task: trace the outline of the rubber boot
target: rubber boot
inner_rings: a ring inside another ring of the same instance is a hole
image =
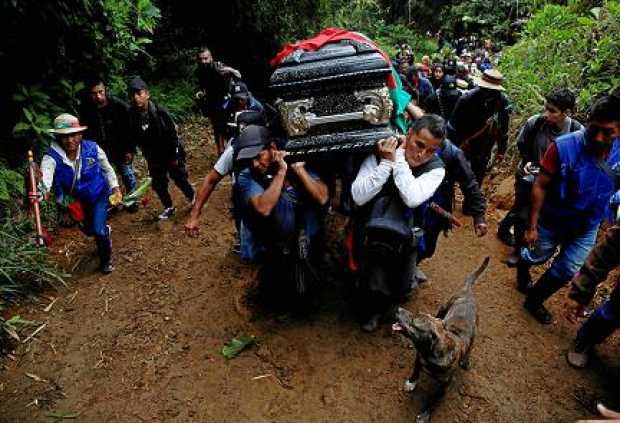
[[[543,303],[552,295],[565,285],[565,281],[551,275],[548,269],[540,278],[529,290],[524,303],[524,306],[536,320],[543,324],[550,324],[553,320],[552,314],[544,307]]]
[[[105,273],[109,273],[113,271],[113,267],[111,257],[112,251],[111,230],[108,224],[107,229],[108,234],[105,237],[101,236],[95,236],[98,254],[100,261],[100,270]]]
[[[530,265],[526,263],[522,260],[517,261],[517,288],[519,292],[526,293],[531,289],[532,285],[532,281],[530,273]]]
[[[509,246],[514,247],[516,244],[515,236],[510,232],[511,227],[512,227],[514,222],[514,218],[512,209],[504,218],[500,223],[498,227],[497,237],[505,244]]]

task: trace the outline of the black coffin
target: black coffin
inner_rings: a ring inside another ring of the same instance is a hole
[[[293,155],[311,155],[335,152],[358,152],[371,150],[378,140],[394,135],[390,123],[393,107],[386,81],[391,69],[380,54],[369,44],[352,39],[328,44],[316,51],[308,52],[299,49],[287,56],[273,73],[270,79],[270,89],[279,113],[281,123],[288,139],[285,149]]]

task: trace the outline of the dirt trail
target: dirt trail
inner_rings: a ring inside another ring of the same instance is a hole
[[[414,351],[408,342],[385,329],[370,335],[362,334],[346,309],[341,286],[327,286],[323,307],[304,321],[260,314],[245,305],[244,296],[253,285],[256,269],[242,264],[230,250],[234,229],[228,212],[230,185],[225,179],[203,212],[201,237],[188,239],[182,232],[188,209],[187,205],[171,222],[156,222],[155,217],[159,204],[153,195],[151,205],[135,214],[120,213],[112,217],[116,271],[108,277],[95,273],[96,262],[92,243],[80,236],[59,238],[53,248],[65,259],[83,257],[68,290],[58,294],[59,300],[49,313],[43,312],[48,300],[10,312],[48,325],[36,338],[0,361],[0,422],[48,422],[50,411],[79,413],[78,422],[187,422],[268,421],[411,422],[419,409],[419,396],[429,391],[426,383],[413,395],[402,392],[401,385],[411,370]],[[480,327],[469,371],[459,373],[447,396],[434,415],[434,422],[570,422],[589,414],[595,399],[602,399],[612,406],[619,406],[620,350],[616,339],[603,345],[588,371],[576,371],[567,366],[563,355],[576,330],[561,317],[563,295],[557,295],[550,306],[558,318],[555,324],[543,328],[522,312],[522,296],[514,288],[514,274],[499,261],[509,251],[494,238],[494,226],[486,238],[476,239],[469,225],[442,239],[436,256],[422,266],[432,281],[406,307],[431,313],[461,285],[465,275],[477,266],[485,255],[492,255],[491,266],[475,287],[480,312]],[[194,140],[190,156],[190,179],[197,183],[213,162],[210,144],[206,139]],[[256,335],[259,344],[228,361],[219,354],[224,343],[239,333]],[[32,373],[48,382],[38,382],[24,375]],[[178,204],[184,204],[176,187],[173,195]]]

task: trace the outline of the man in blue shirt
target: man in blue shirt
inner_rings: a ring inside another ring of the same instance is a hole
[[[609,212],[609,200],[617,189],[620,171],[620,99],[607,95],[599,100],[591,107],[585,131],[578,131],[561,136],[549,146],[541,162],[541,171],[535,181],[532,191],[532,203],[530,211],[529,226],[525,234],[525,242],[530,246],[521,250],[521,258],[517,270],[518,286],[530,286],[529,266],[546,262],[555,254],[557,247],[562,247],[549,268],[528,292],[524,306],[540,323],[547,324],[552,323],[552,316],[542,303],[570,280],[583,264],[596,239],[599,225]]]
[[[261,275],[264,282],[277,283],[300,275],[298,264],[305,266],[313,255],[314,239],[319,234],[321,210],[328,202],[329,196],[327,187],[316,174],[307,168],[304,162],[297,162],[289,165],[285,160],[286,152],[280,149],[268,129],[262,126],[250,125],[235,140],[234,149],[235,167],[237,176],[235,186],[235,205],[243,221],[248,227],[263,254],[263,267]],[[298,295],[304,290],[300,281],[296,280]]]

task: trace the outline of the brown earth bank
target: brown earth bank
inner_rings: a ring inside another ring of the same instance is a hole
[[[235,228],[229,214],[230,182],[226,178],[214,193],[202,216],[201,234],[197,239],[184,236],[183,225],[189,211],[176,187],[172,189],[180,211],[172,221],[155,221],[160,205],[153,193],[149,204],[136,214],[118,213],[111,217],[116,271],[107,277],[97,273],[94,244],[74,230],[63,230],[52,247],[56,259],[68,269],[75,268],[68,290],[48,293],[39,301],[9,312],[48,325],[30,341],[18,345],[10,355],[0,359],[0,423],[53,421],[52,413],[85,422],[216,422],[241,421],[264,422],[411,422],[419,410],[421,398],[429,393],[432,385],[424,383],[412,394],[403,392],[402,385],[411,370],[415,351],[408,341],[385,328],[373,334],[362,333],[347,308],[347,282],[327,282],[320,308],[304,319],[264,312],[245,301],[255,290],[256,267],[243,264],[231,251]],[[496,240],[493,220],[488,237],[477,239],[467,218],[468,224],[441,240],[436,256],[421,266],[432,282],[405,305],[411,310],[434,313],[440,304],[462,286],[465,275],[477,267],[486,255],[492,256],[491,265],[475,287],[481,321],[469,371],[460,371],[433,417],[434,422],[569,422],[592,415],[597,399],[620,409],[620,349],[616,337],[599,347],[589,369],[578,371],[567,366],[564,355],[577,329],[563,318],[564,291],[549,301],[557,320],[551,326],[541,326],[522,311],[523,296],[515,290],[514,272],[500,262],[510,251]],[[213,148],[200,122],[182,126],[188,144],[190,179],[197,185],[214,161]],[[258,343],[229,361],[221,355],[222,346],[236,335],[254,335]],[[43,311],[53,297],[58,298],[50,311]],[[492,219],[501,213],[491,210]]]

